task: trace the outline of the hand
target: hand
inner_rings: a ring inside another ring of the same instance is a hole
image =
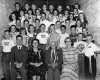
[[[57,65],[57,63],[52,63],[52,68],[55,68]]]
[[[44,63],[40,62],[42,63],[36,63],[37,68],[38,67],[42,65]]]
[[[47,47],[44,49],[48,50],[49,48],[49,46],[45,46]]]
[[[30,62],[30,65],[35,65],[35,63]]]
[[[38,67],[42,64],[44,63],[40,62],[42,63],[32,63],[31,61],[30,65],[34,65],[34,66]]]
[[[16,68],[21,68],[23,65],[23,63],[21,63],[15,62]]]

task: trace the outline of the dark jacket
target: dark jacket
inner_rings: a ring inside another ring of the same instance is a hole
[[[16,46],[13,47],[11,51],[11,63],[14,64],[14,62],[20,62],[24,64],[25,66],[28,54],[28,50],[26,46],[25,48],[24,44],[21,49],[22,50],[18,50],[18,47]]]
[[[61,70],[63,62],[63,54],[62,49],[56,49],[55,52],[57,53],[57,57],[58,57],[57,61],[56,61],[58,65],[57,67],[60,71]],[[46,52],[46,62],[47,66],[48,64],[52,64],[51,59],[51,48],[49,48]]]

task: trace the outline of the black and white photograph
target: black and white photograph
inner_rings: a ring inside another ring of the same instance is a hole
[[[0,80],[100,80],[100,0],[0,0]]]

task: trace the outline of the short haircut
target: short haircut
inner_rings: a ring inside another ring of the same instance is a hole
[[[25,28],[21,28],[20,31],[20,35],[21,33],[21,32],[25,30],[25,34],[27,34],[26,29]]]
[[[32,45],[34,41],[37,41],[39,45],[40,43],[38,39],[33,39],[32,41]]]
[[[29,24],[29,28],[31,26],[35,27],[31,24]]]
[[[45,24],[41,24],[40,27],[40,29],[42,25],[46,27],[46,25]]]
[[[61,23],[60,21],[56,21],[56,25],[58,22]]]
[[[66,26],[65,25],[61,25],[60,28],[61,30],[62,28],[66,29]]]
[[[24,23],[27,22],[29,23],[30,22],[26,19],[25,18]]]
[[[16,39],[19,38],[19,37],[23,39],[24,38],[20,35],[18,35],[17,34]]]
[[[21,6],[22,5],[18,2],[15,2],[14,6],[15,5],[16,6],[17,5]]]
[[[93,38],[93,35],[91,34],[87,34],[87,37],[89,37]]]
[[[76,30],[76,25],[72,25],[70,28],[70,29],[75,28]]]
[[[41,16],[43,13],[46,17],[46,13],[42,12]]]
[[[78,33],[77,36],[82,35],[83,37],[83,33]]]
[[[35,22],[38,21],[40,22],[40,19],[36,18],[38,19],[35,19]]]

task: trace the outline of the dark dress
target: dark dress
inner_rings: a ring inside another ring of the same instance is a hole
[[[34,52],[32,48],[30,51],[29,49],[28,61],[27,59],[28,65],[28,79],[31,80],[32,80],[32,76],[36,76],[34,75],[39,76],[40,76],[40,80],[45,80],[46,64],[45,66],[45,53],[42,51],[44,50],[38,49],[38,52]],[[30,63],[42,63],[40,62],[44,63],[42,64],[38,67],[37,67],[34,65],[30,65]]]

